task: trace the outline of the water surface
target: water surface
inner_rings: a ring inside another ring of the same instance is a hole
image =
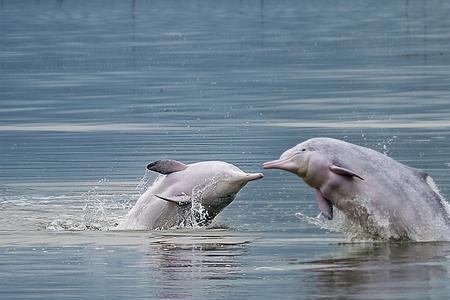
[[[445,197],[450,197],[450,101],[449,3],[445,1],[299,1],[4,1],[0,3],[0,294],[6,299],[19,298],[71,299],[76,298],[155,298],[232,299],[253,298],[318,299],[322,298],[395,299],[449,298],[449,243],[426,243],[348,242],[342,233],[330,232],[295,216],[297,212],[314,217],[318,214],[313,191],[291,174],[267,170],[265,179],[248,184],[209,229],[186,229],[150,232],[120,232],[107,230],[119,221],[142,192],[140,181],[151,182],[155,176],[143,173],[146,163],[166,157],[188,163],[203,160],[225,160],[251,172],[261,171],[260,163],[277,158],[282,151],[310,137],[329,136],[372,148],[431,174]]]

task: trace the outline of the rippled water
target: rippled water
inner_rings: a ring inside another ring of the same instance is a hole
[[[164,157],[189,163],[204,160],[224,160],[235,164],[246,171],[261,172],[261,163],[278,157],[282,151],[312,136],[330,136],[375,149],[411,166],[424,169],[433,177],[445,197],[450,198],[450,33],[450,4],[445,1],[200,1],[2,1],[0,7],[0,294],[4,299],[21,298],[156,298],[231,299],[254,298],[312,299],[319,298],[405,299],[449,298],[450,244],[439,242],[425,243],[347,242],[343,234],[327,231],[298,217],[318,215],[313,191],[292,174],[266,170],[264,179],[247,185],[232,204],[223,211],[210,229],[187,229],[147,232],[108,231],[123,217],[155,175],[144,173],[145,164]]]

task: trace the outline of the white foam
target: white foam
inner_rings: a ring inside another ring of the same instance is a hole
[[[332,220],[328,220],[320,214],[316,217],[312,217],[308,216],[301,212],[298,212],[294,215],[303,221],[304,221],[312,225],[317,226],[328,231],[333,232],[337,232],[344,233],[346,239],[350,241],[359,240],[375,240],[380,239],[378,232],[373,232],[348,219],[345,215],[338,210],[334,210],[334,215]]]

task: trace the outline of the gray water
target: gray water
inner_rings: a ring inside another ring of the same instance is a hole
[[[372,148],[411,166],[426,170],[434,179],[445,197],[450,198],[450,3],[446,1],[196,1],[0,1],[0,6],[0,295],[2,299],[88,299],[161,298],[188,299],[449,299],[450,246],[449,242],[422,242],[348,241],[345,233],[326,230],[298,215],[318,216],[313,191],[292,174],[267,170],[264,179],[248,184],[209,228],[137,232],[112,230],[156,175],[145,173],[145,164],[165,157],[188,163],[204,160],[225,160],[246,171],[259,172],[263,161],[275,159],[286,149],[313,136],[329,136]]]

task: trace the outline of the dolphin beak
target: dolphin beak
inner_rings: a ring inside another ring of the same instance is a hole
[[[245,178],[246,181],[252,181],[260,179],[264,177],[265,176],[261,173],[246,173]]]
[[[285,159],[280,159],[267,162],[263,163],[263,168],[266,169],[286,169],[286,163],[291,159],[289,158]]]

